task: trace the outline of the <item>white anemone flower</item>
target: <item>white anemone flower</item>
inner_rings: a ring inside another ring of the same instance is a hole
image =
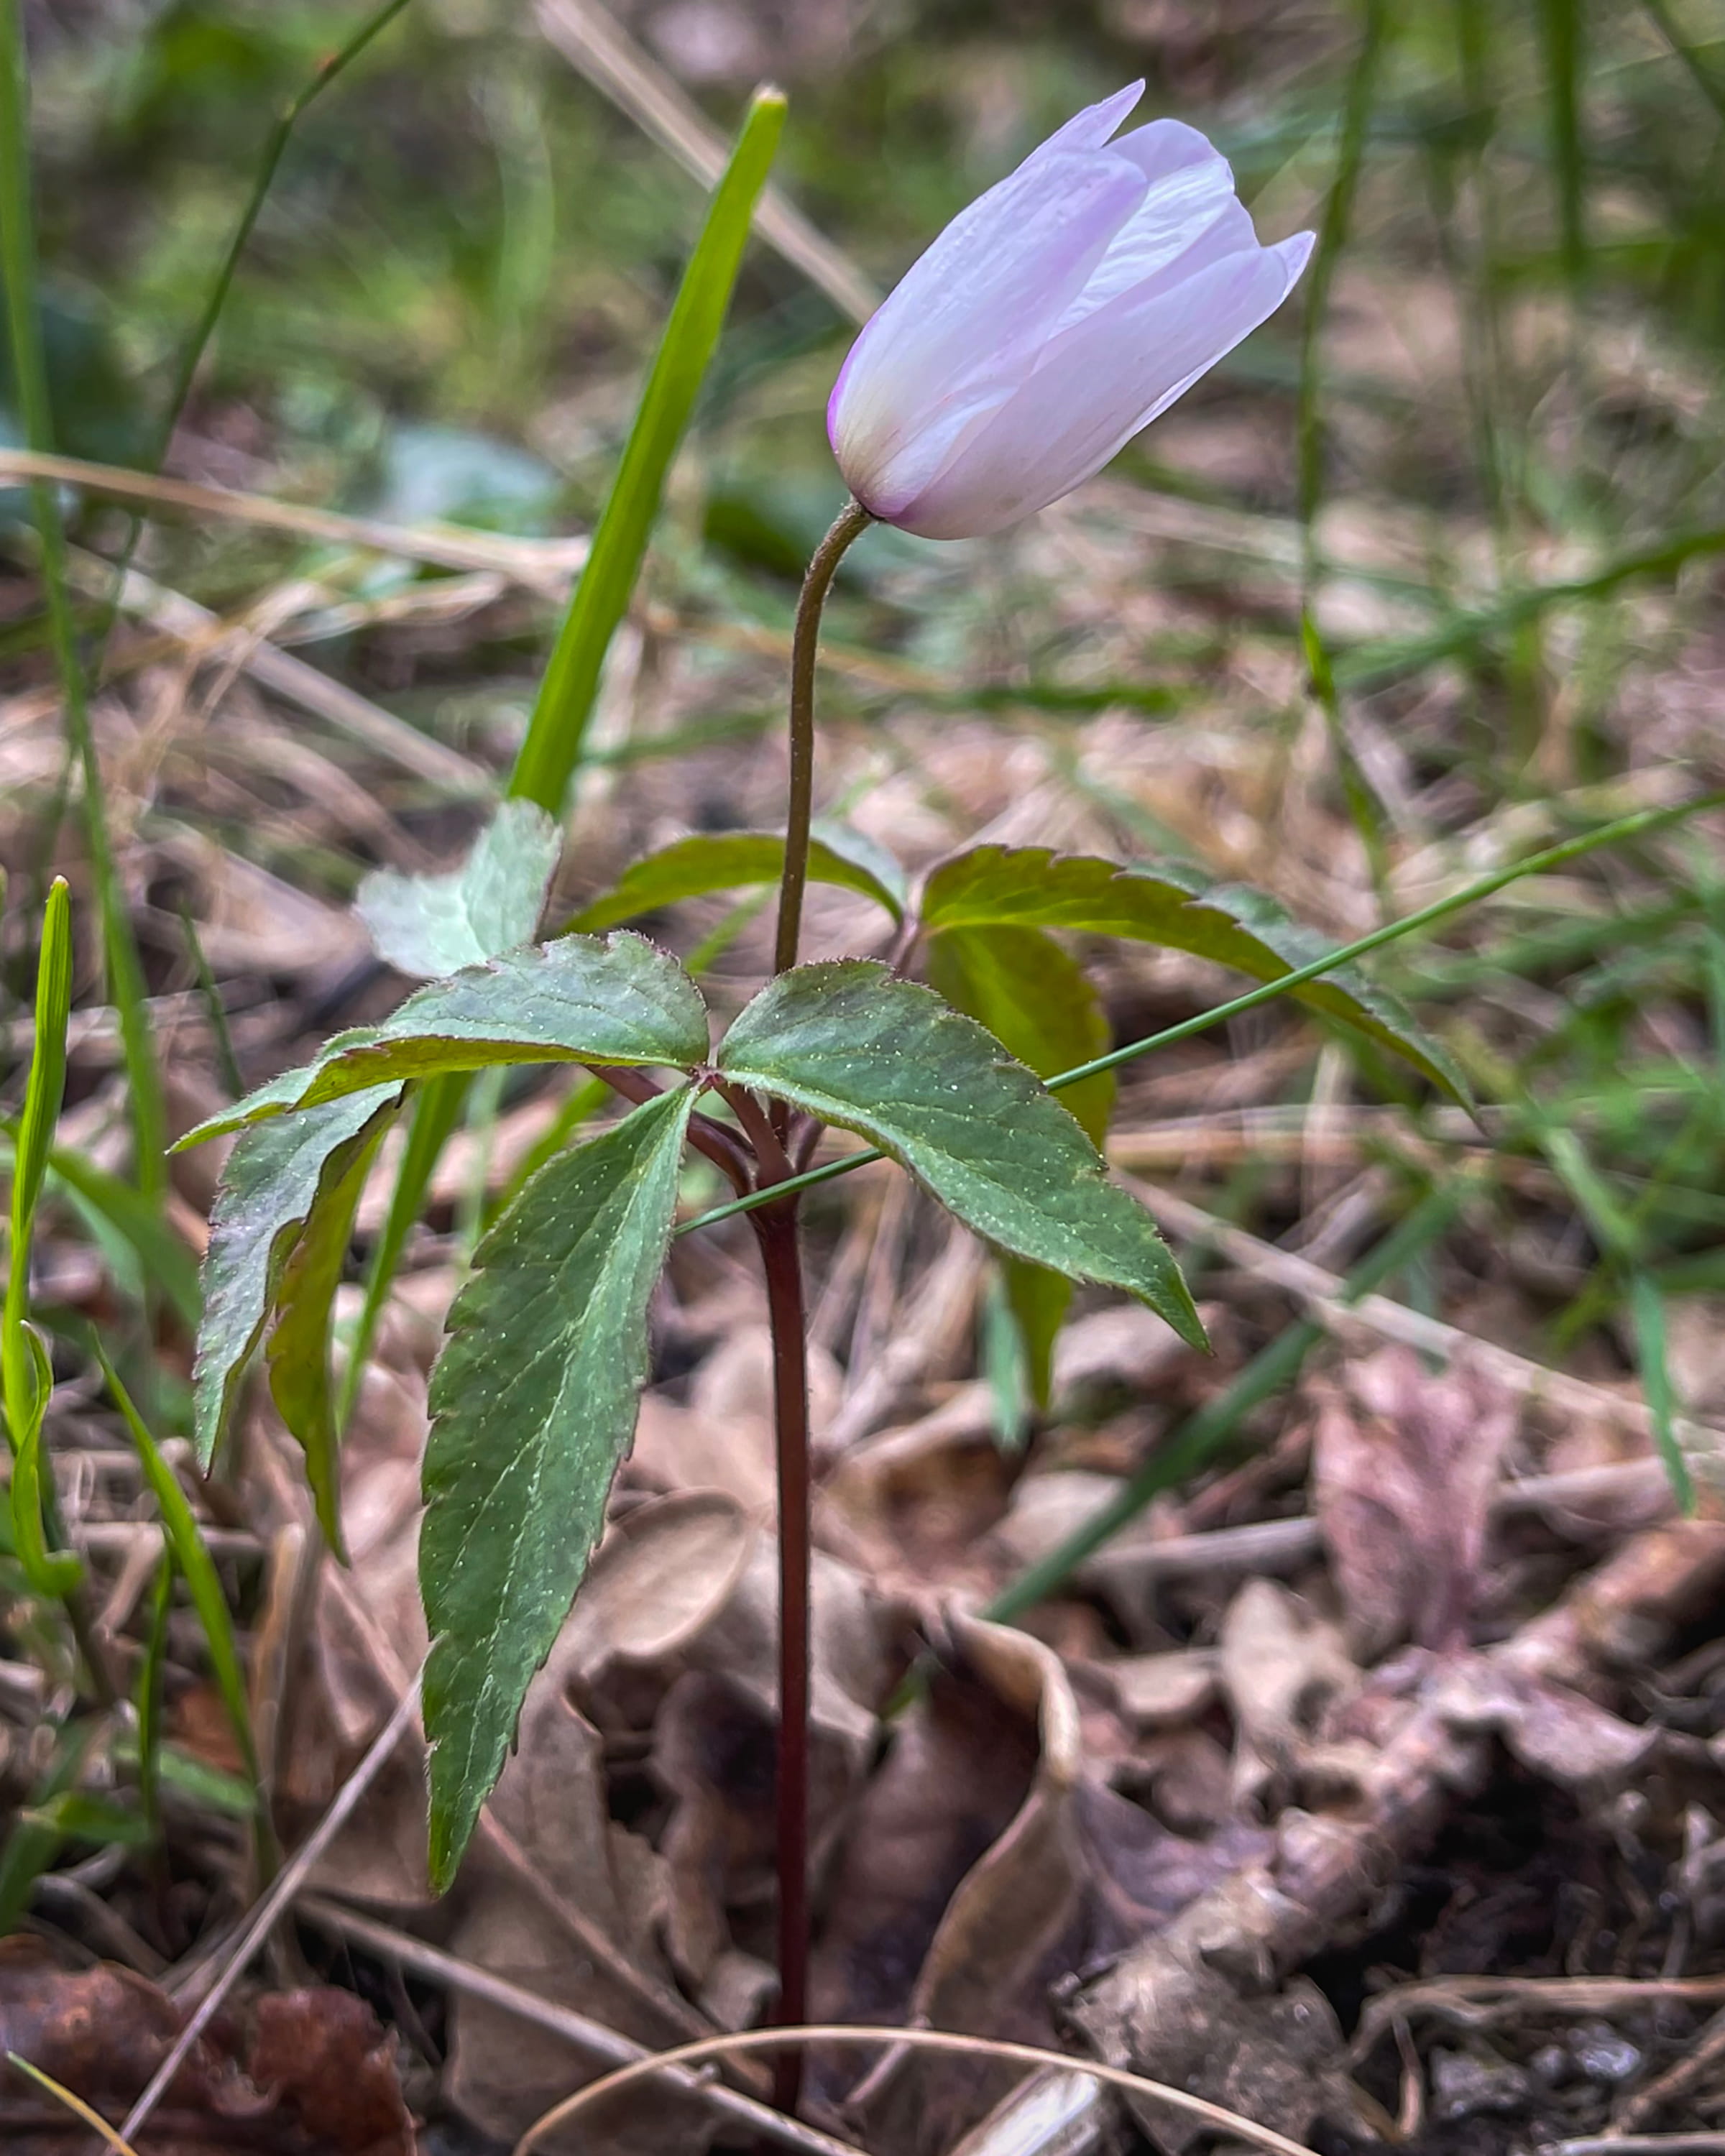
[[[999,531],[1060,498],[1093,475],[1281,305],[1305,268],[1314,239],[1305,232],[1266,248],[1235,194],[1230,166],[1197,129],[1165,118],[1110,140],[1143,93],[1140,82],[1079,113],[947,226],[862,329],[842,369],[829,407],[829,438],[855,499],[876,518],[923,536],[947,540]]]

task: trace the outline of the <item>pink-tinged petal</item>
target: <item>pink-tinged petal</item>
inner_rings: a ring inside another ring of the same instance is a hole
[[[1146,183],[1136,164],[1102,151],[1045,157],[1009,177],[956,220],[911,270],[861,331],[835,386],[828,415],[829,440],[845,477],[863,503],[889,519],[942,463],[968,430],[1004,402],[1142,198]]]
[[[1177,121],[1162,119],[1119,138],[1110,146],[1114,153],[1128,157],[1143,171],[1147,183],[1145,198],[1116,236],[1105,257],[1057,327],[1062,332],[1101,306],[1179,261],[1186,251],[1236,203],[1233,175],[1229,163],[1199,131]],[[1248,222],[1248,244],[1257,244]]]
[[[1055,152],[1092,149],[1108,144],[1120,124],[1132,112],[1142,97],[1146,84],[1142,78],[1102,100],[1081,110],[1050,136],[1024,162],[1029,163]]]
[[[1127,293],[1090,315],[1050,346],[1034,373],[968,440],[918,496],[901,507],[892,520],[904,529],[935,539],[977,536],[1004,528],[1059,498],[1102,468],[1126,442],[1163,411],[1281,305],[1307,264],[1314,237],[1304,233],[1273,248],[1233,250],[1180,281]]]

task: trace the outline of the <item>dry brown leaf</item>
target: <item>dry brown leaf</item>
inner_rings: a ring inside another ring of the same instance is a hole
[[[1055,1983],[1153,1930],[1267,1841],[1260,1830],[1230,1827],[1207,1841],[1183,1838],[1104,1783],[1084,1758],[1079,1705],[1059,1657],[1025,1633],[955,1616],[942,1672],[905,1720],[886,1763],[864,1795],[829,1898],[831,1913],[817,1953],[817,1999],[839,2019],[877,2014],[1047,2043],[1055,2036],[1048,2000]],[[999,2071],[901,2056],[870,2070],[850,2101],[880,2145],[905,2150],[942,2148],[1000,2092]]]
[[[1632,1725],[1574,1691],[1496,1661],[1472,1656],[1448,1674],[1440,1693],[1441,1709],[1458,1729],[1495,1732],[1525,1767],[1563,1787],[1593,1796],[1620,1786],[1645,1765],[1661,1739],[1658,1727]]]
[[[1273,1785],[1296,1773],[1317,1748],[1318,1727],[1326,1712],[1358,1685],[1359,1673],[1343,1645],[1337,1629],[1320,1618],[1303,1599],[1276,1582],[1255,1578],[1242,1587],[1227,1609],[1220,1640],[1220,1681],[1234,1713],[1236,1728],[1233,1779],[1236,1804],[1261,1804]]]
[[[365,2002],[349,1991],[317,1987],[259,1999],[249,2045],[241,2050],[230,2027],[219,2021],[198,2041],[132,2144],[139,2156],[223,2156],[239,2146],[259,2156],[416,2156],[414,2126],[402,2095],[393,2044]],[[106,1963],[73,1973],[59,1967],[45,1943],[21,1934],[0,1943],[0,2051],[15,2051],[111,2120],[122,2117],[167,2056],[184,2021],[182,2011],[157,1988],[129,1970]],[[89,2128],[14,2070],[0,2070],[0,2138],[10,2156],[80,2156],[92,2139]]]
[[[523,1880],[497,1864],[482,1847],[463,1870],[450,1951],[514,1983],[649,2046],[664,2041],[663,2024],[603,1968],[572,1950],[567,1933],[546,1911],[547,1893],[578,1908],[637,1971],[665,1985],[670,1975],[657,1940],[668,1892],[664,1864],[644,1839],[615,1825],[610,1816],[603,1741],[570,1697],[590,1640],[568,1627],[527,1691],[516,1748],[491,1798],[490,1812],[530,1858],[534,1876]],[[450,2044],[444,2086],[450,2101],[487,2134],[512,2142],[536,2116],[597,2070],[556,2036],[528,2028],[483,1999],[457,1996],[450,1999]],[[695,2110],[657,2101],[630,2107],[609,2127],[617,2150],[699,2149]]]
[[[1404,1637],[1440,1651],[1464,1645],[1477,1589],[1491,1502],[1502,1454],[1517,1424],[1518,1405],[1503,1389],[1465,1366],[1433,1374],[1409,1349],[1390,1346],[1349,1367],[1343,1384],[1316,1383],[1315,1507],[1347,1606],[1351,1641],[1362,1659],[1371,1660]]]
[[[1106,1675],[1122,1716],[1142,1731],[1161,1730],[1195,1720],[1218,1698],[1219,1681],[1219,1657],[1212,1650],[1192,1649],[1181,1651],[1124,1657],[1106,1665]]]

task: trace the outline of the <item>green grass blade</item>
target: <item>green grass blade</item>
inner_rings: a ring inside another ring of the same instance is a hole
[[[1686,1516],[1694,1515],[1698,1503],[1693,1478],[1676,1429],[1678,1406],[1670,1371],[1664,1301],[1657,1285],[1647,1272],[1637,1267],[1630,1280],[1630,1307],[1636,1342],[1639,1370],[1653,1424],[1656,1445],[1681,1511]]]
[[[167,1658],[168,1620],[172,1608],[174,1568],[171,1551],[165,1547],[159,1563],[151,1599],[149,1623],[134,1691],[137,1738],[137,1771],[141,1808],[153,1841],[160,1830],[162,1779],[163,1681]]]
[[[386,0],[336,51],[321,59],[308,83],[290,100],[271,127],[248,197],[192,333],[182,352],[158,428],[151,462],[151,469],[158,468],[167,452],[244,254],[293,131],[304,113],[408,4],[408,0]]]
[[[530,800],[557,817],[582,749],[606,653],[634,590],[670,464],[685,430],[728,308],[752,218],[783,125],[786,102],[778,92],[761,92],[752,103],[680,288],[589,554],[559,632],[507,790],[510,798]],[[365,1301],[350,1350],[337,1404],[336,1428],[343,1428],[352,1411],[373,1337],[406,1242],[444,1144],[463,1111],[469,1081],[452,1075],[434,1081],[422,1091],[383,1231],[368,1271]]]
[[[225,1005],[206,954],[190,905],[182,901],[180,915],[198,992],[211,1029],[218,1073],[232,1099],[239,1097],[245,1090],[234,1047]]]
[[[114,860],[65,570],[64,544],[54,492],[39,480],[28,488],[42,549],[42,570],[51,639],[63,692],[70,749],[80,768],[86,843],[101,922],[105,957],[121,1034],[136,1153],[134,1171],[141,1188],[155,1197],[165,1190],[166,1110],[148,1009],[146,984]],[[54,439],[38,307],[37,255],[30,175],[27,65],[19,0],[0,0],[0,266],[13,377],[27,446],[52,453]]]
[[[1717,75],[1697,49],[1687,40],[1666,0],[1643,0],[1643,4],[1676,54],[1683,63],[1701,92],[1722,121],[1725,121],[1725,78]]]
[[[80,2097],[15,2051],[8,2050],[4,2056],[10,2066],[28,2078],[91,2129],[116,2156],[137,2156],[131,2144]]]
[[[408,0],[386,0],[338,49],[321,60],[310,80],[284,108],[270,131],[249,194],[189,337],[181,353],[145,465],[151,472],[161,470],[257,221],[295,127],[306,110],[408,4]],[[113,593],[100,625],[98,644],[104,649],[119,611],[120,595],[143,527],[143,517],[134,515],[115,567]],[[236,1078],[232,1087],[236,1093],[244,1089]]]
[[[0,1851],[0,1937],[8,1937],[18,1928],[37,1880],[52,1862],[64,1837],[53,1820],[54,1801],[72,1789],[102,1725],[93,1718],[60,1730],[54,1757],[34,1791],[29,1806],[20,1810]]]
[[[94,1213],[99,1215],[134,1250],[146,1278],[160,1290],[188,1332],[196,1333],[202,1307],[197,1257],[182,1236],[137,1189],[69,1147],[55,1147],[49,1154],[50,1174]]]
[[[1316,551],[1316,522],[1323,492],[1325,438],[1321,408],[1323,379],[1322,336],[1332,285],[1348,236],[1389,22],[1388,0],[1363,0],[1359,42],[1345,90],[1334,172],[1307,283],[1301,335],[1296,434],[1299,516],[1301,538],[1301,638],[1311,691],[1322,711],[1348,810],[1365,848],[1380,896],[1386,886],[1388,869],[1384,811],[1348,739],[1332,665],[1317,624],[1315,608],[1319,572]]]
[[[185,1495],[100,1342],[92,1343],[110,1394],[128,1428],[159,1511],[167,1544],[187,1589],[203,1635],[219,1696],[254,1789],[260,1782],[259,1760],[251,1723],[244,1675],[219,1578]]]
[[[1566,275],[1578,284],[1585,275],[1589,254],[1585,216],[1586,169],[1582,127],[1581,90],[1585,49],[1585,34],[1581,0],[1538,0],[1538,16],[1546,75],[1548,138],[1558,198],[1561,255]]]
[[[781,93],[763,90],[752,101],[678,293],[613,486],[543,680],[508,791],[558,815],[579,756],[606,654],[634,589],[671,461],[686,428],[720,332],[749,234],[753,211],[777,147],[787,108]]]
[[[1388,0],[1363,0],[1359,44],[1348,76],[1339,127],[1335,168],[1305,287],[1296,429],[1299,512],[1304,550],[1304,583],[1309,593],[1313,578],[1313,527],[1323,488],[1324,439],[1320,406],[1322,384],[1322,341],[1331,287],[1347,239],[1367,141],[1381,57],[1389,26]]]
[[[56,1599],[71,1593],[83,1576],[77,1558],[52,1552],[44,1519],[42,1425],[53,1382],[46,1351],[28,1322],[28,1282],[34,1219],[64,1094],[72,977],[72,941],[69,888],[57,879],[46,905],[35,993],[33,1051],[13,1160],[8,1275],[0,1317],[0,1394],[13,1456],[10,1505],[13,1543],[34,1589]]]

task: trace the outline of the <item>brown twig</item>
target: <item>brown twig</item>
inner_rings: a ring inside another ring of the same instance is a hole
[[[331,1804],[316,1829],[276,1876],[232,1944],[223,1951],[217,1973],[152,2077],[128,2113],[119,2131],[128,2140],[136,2135],[255,1953],[290,1904],[317,1861],[335,1838],[413,1722],[418,1702],[419,1679],[417,1675],[403,1692],[388,1722]]]
[[[567,2041],[571,2046],[608,2066],[624,2066],[649,2056],[644,2047],[598,2022],[397,1929],[318,1896],[306,1896],[297,1903],[298,1914],[308,1922],[374,1956],[456,1992],[472,1997]],[[676,2074],[675,2084],[707,2105],[715,2116],[804,2156],[861,2156],[853,2146],[803,2124],[740,2091],[691,2074]]]
[[[1304,2145],[1204,2097],[1115,2066],[1058,2053],[1045,2047],[949,2031],[862,2024],[823,2024],[735,2032],[677,2048],[619,2069],[565,2099],[532,2125],[516,2143],[511,2156],[529,2156],[547,2136],[613,2095],[679,2066],[751,2051],[789,2046],[801,2049],[818,2042],[875,2045],[1060,2068],[1092,2077],[1096,2082],[1165,2103],[1229,2139],[1244,2141],[1272,2156],[1312,2156]]]

